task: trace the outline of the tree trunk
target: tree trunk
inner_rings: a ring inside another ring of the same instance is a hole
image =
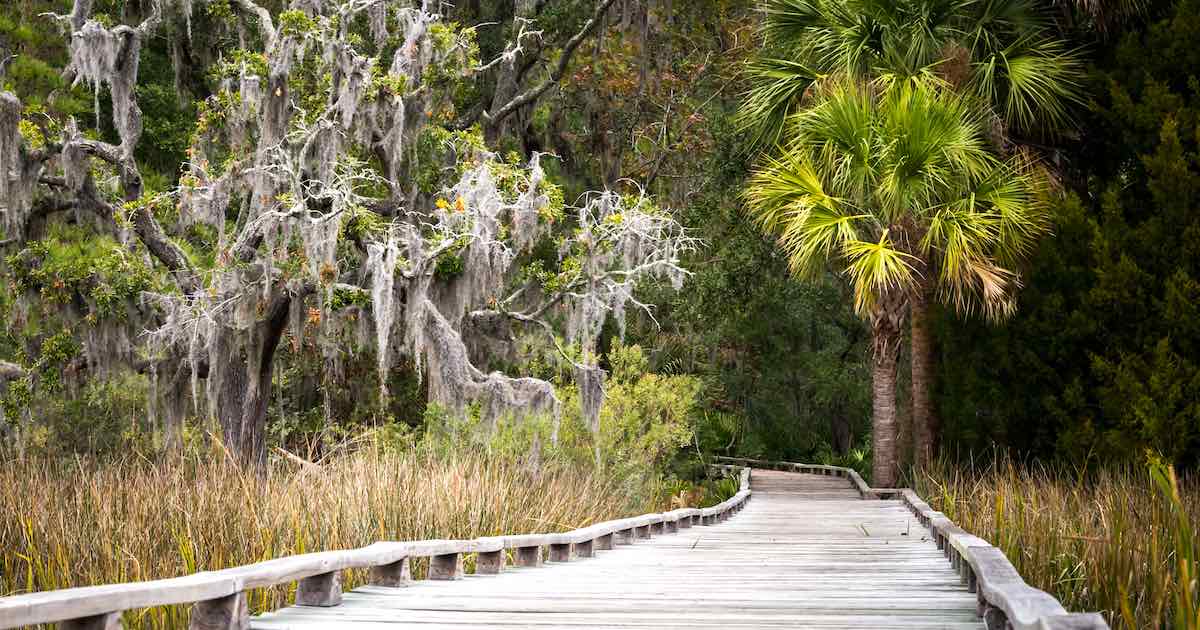
[[[290,313],[291,299],[286,295],[279,295],[273,301],[264,320],[260,321],[246,344],[238,337],[246,334],[232,329],[224,329],[218,343],[216,360],[226,362],[218,376],[210,371],[209,378],[218,378],[218,414],[225,446],[232,451],[239,463],[246,467],[263,468],[266,462],[265,426],[273,384],[274,356]]]
[[[852,445],[853,437],[851,430],[851,424],[839,407],[830,416],[831,444],[834,453],[840,456],[846,455],[850,450]]]
[[[896,377],[899,348],[897,337],[883,350],[877,353],[873,363],[873,476],[872,485],[878,487],[894,487],[898,477],[897,430]]]
[[[896,396],[897,368],[902,337],[901,333],[904,313],[903,296],[893,294],[881,297],[879,311],[872,316],[872,332],[873,360],[872,364],[873,420],[872,444],[873,454],[873,474],[872,485],[876,487],[893,487],[897,483],[899,470],[897,405]]]
[[[930,298],[930,288],[925,281],[912,296],[911,313],[911,373],[912,419],[914,443],[914,462],[918,468],[928,465],[936,455],[939,435],[939,425],[932,399],[932,394],[935,378],[935,362],[929,316]]]

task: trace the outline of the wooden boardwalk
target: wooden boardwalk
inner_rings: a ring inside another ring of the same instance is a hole
[[[250,627],[265,630],[336,628],[684,628],[704,627],[731,630],[758,628],[865,629],[903,628],[977,630],[986,627],[976,613],[976,595],[969,592],[957,573],[900,500],[862,500],[847,478],[757,470],[752,478],[753,500],[731,519],[711,526],[691,528],[599,552],[593,557],[535,567],[508,567],[499,575],[468,575],[458,581],[415,581],[402,588],[367,586],[345,594],[341,605],[327,608],[295,606],[253,619]]]

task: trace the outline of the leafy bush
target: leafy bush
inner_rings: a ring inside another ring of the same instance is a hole
[[[692,376],[666,376],[650,373],[648,361],[641,347],[616,344],[609,355],[612,370],[606,385],[605,401],[600,414],[600,433],[593,437],[580,413],[577,388],[561,388],[560,393],[564,407],[559,443],[553,452],[572,461],[594,460],[598,468],[621,475],[664,474],[673,455],[693,441],[692,424],[697,411],[701,383]]]

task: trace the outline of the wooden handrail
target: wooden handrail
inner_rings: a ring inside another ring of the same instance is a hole
[[[564,562],[576,557],[590,557],[598,550],[612,549],[615,539],[629,544],[636,538],[650,538],[653,533],[668,533],[698,525],[714,525],[742,509],[751,496],[749,467],[721,466],[727,470],[738,469],[740,491],[718,505],[707,508],[685,508],[659,514],[649,514],[600,523],[566,532],[500,536],[463,540],[432,540],[401,542],[378,542],[363,548],[296,555],[226,569],[161,580],[73,588],[0,598],[0,629],[59,622],[61,628],[119,628],[119,615],[126,610],[193,603],[189,627],[193,630],[231,630],[249,627],[245,591],[298,581],[296,604],[333,607],[341,603],[341,570],[371,568],[371,583],[382,586],[398,586],[410,579],[409,559],[430,557],[429,580],[457,579],[463,575],[463,554],[477,554],[476,573],[500,573],[506,563],[506,550],[512,550],[518,566],[540,566],[543,548],[549,548],[550,561]]]
[[[965,531],[942,513],[934,510],[912,490],[907,488],[871,488],[855,470],[844,467],[716,456],[715,460],[753,467],[847,477],[864,499],[899,499],[914,514],[921,525],[929,529],[932,538],[958,572],[970,591],[977,594],[977,613],[985,620],[987,629],[1038,630],[1108,630],[1109,626],[1100,613],[1070,613],[1051,595],[1027,584],[1001,550],[984,540]]]

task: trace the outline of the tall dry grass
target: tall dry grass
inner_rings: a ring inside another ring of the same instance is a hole
[[[650,481],[608,479],[589,470],[548,465],[535,475],[520,464],[475,453],[424,454],[367,449],[314,468],[281,464],[262,476],[242,471],[217,454],[156,463],[135,459],[99,464],[80,461],[31,461],[0,463],[0,595],[105,583],[155,579],[251,563],[292,554],[362,546],[380,540],[466,538],[507,533],[564,530],[649,510],[657,503]],[[126,628],[186,627],[186,607],[127,612]],[[251,592],[250,603],[255,612],[272,609],[291,601],[293,586]],[[361,573],[349,576],[351,586],[365,578]]]
[[[985,538],[1005,552],[1027,582],[1058,597],[1069,611],[1102,611],[1114,629],[1145,630],[1153,629],[1200,630],[1200,553],[1200,533],[1200,485],[1193,481],[1179,483],[1170,469],[1153,466],[1147,468],[1127,467],[1087,473],[1038,467],[1023,467],[1003,459],[982,467],[959,467],[944,461],[919,476],[914,485],[928,502],[966,529]]]

